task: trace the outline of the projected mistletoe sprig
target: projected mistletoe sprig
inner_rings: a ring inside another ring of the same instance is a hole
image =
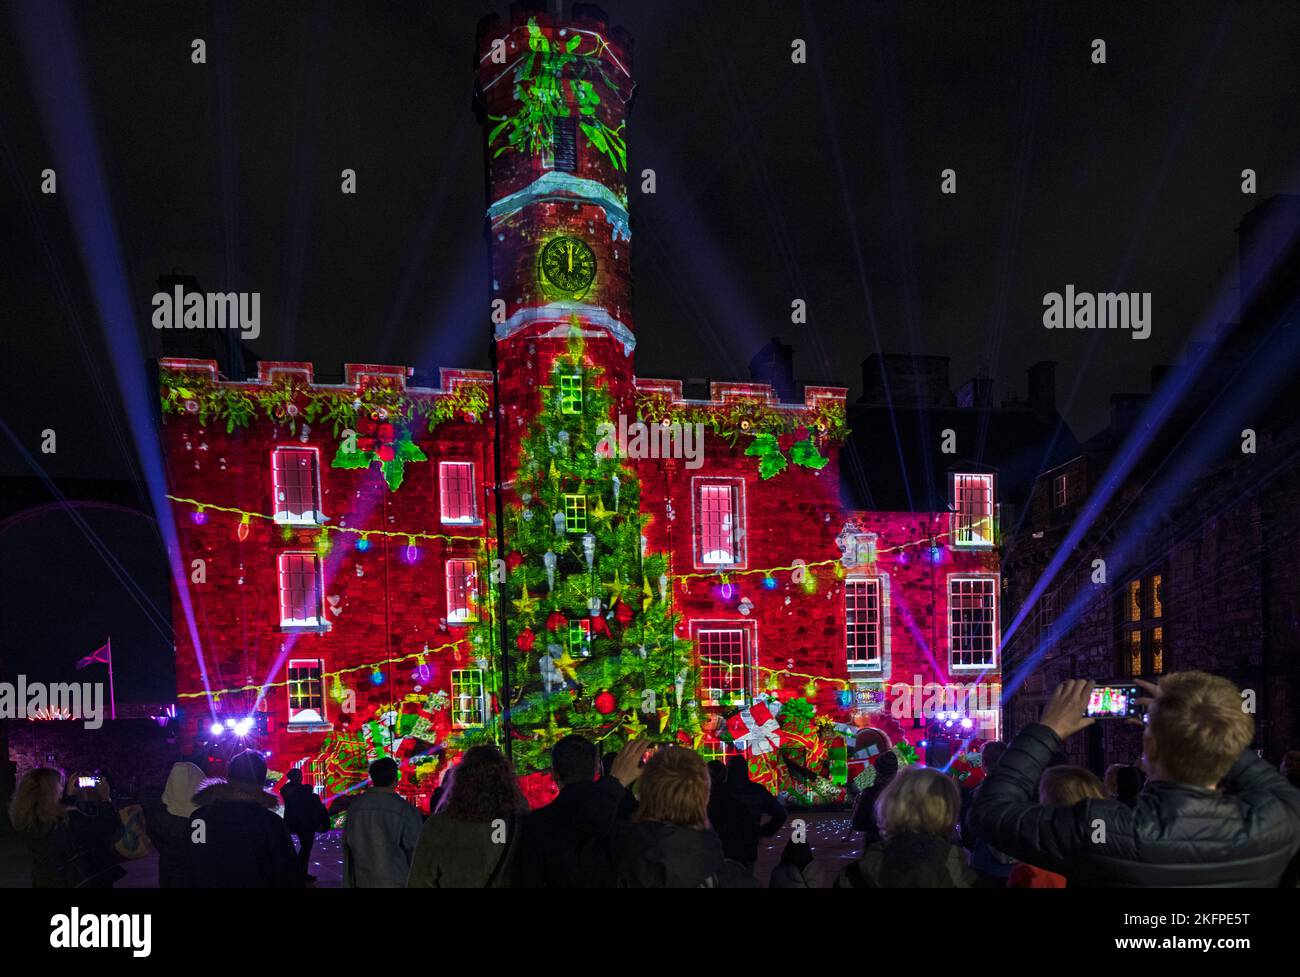
[[[493,593],[489,605],[505,607],[512,684],[511,713],[514,759],[521,774],[549,767],[549,747],[562,735],[579,731],[601,742],[603,750],[615,749],[648,728],[694,735],[699,730],[691,642],[675,637],[666,556],[641,550],[646,517],[640,514],[640,483],[620,459],[600,452],[602,424],[611,420],[613,402],[600,370],[585,359],[581,336],[575,329],[565,353],[556,359],[540,412],[523,441],[515,484],[517,496],[506,512],[507,548],[503,594]],[[472,639],[495,646],[490,614],[471,629]],[[493,739],[500,731],[491,727],[460,737],[461,745]],[[579,378],[582,394],[575,398],[572,380],[562,386],[560,377]]]
[[[562,41],[549,39],[533,19],[528,22],[528,54],[516,69],[514,94],[521,107],[512,115],[488,117],[496,124],[489,133],[489,147],[504,133],[505,141],[493,154],[494,158],[511,149],[536,155],[553,146],[555,119],[570,117],[569,99],[565,97],[564,86],[567,82],[579,115],[578,127],[593,146],[608,158],[615,170],[626,170],[626,145],[621,126],[614,130],[598,117],[600,94],[592,80],[584,77],[564,78],[565,71],[573,65],[578,72],[592,75],[613,93],[618,89],[606,74],[599,57],[606,43],[599,37],[592,37],[593,47],[582,51],[583,36],[575,33]]]
[[[359,419],[378,416],[382,420],[410,425],[423,418],[430,432],[449,419],[477,423],[486,416],[489,395],[481,385],[463,384],[444,394],[414,396],[402,389],[373,379],[356,391],[316,388],[296,379],[282,378],[268,385],[246,385],[214,382],[208,374],[163,370],[160,375],[162,413],[193,417],[204,427],[211,420],[224,421],[228,434],[236,427],[246,428],[259,413],[296,433],[298,423],[329,424],[335,437],[344,429],[355,428]]]

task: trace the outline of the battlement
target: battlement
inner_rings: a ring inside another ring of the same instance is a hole
[[[795,411],[816,411],[823,408],[846,407],[847,388],[826,386],[805,386],[803,403],[781,403],[775,390],[770,384],[734,381],[710,381],[710,397],[706,400],[683,397],[683,382],[679,380],[636,378],[634,387],[639,395],[657,395],[665,398],[673,405],[716,407],[740,403],[757,403],[780,410]]]
[[[408,380],[415,373],[412,367],[396,365],[345,363],[343,384],[316,383],[313,363],[297,361],[263,361],[258,363],[258,375],[255,379],[233,380],[220,376],[216,360],[173,357],[163,357],[159,362],[161,370],[199,374],[215,385],[227,387],[269,387],[287,382],[327,389],[360,391],[368,387],[381,386],[394,391],[420,395],[447,396],[466,386],[482,386],[491,397],[492,375],[488,371],[453,368],[439,369],[439,386],[435,388],[408,385]]]

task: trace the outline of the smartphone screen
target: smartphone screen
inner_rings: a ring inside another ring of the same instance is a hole
[[[1105,685],[1093,687],[1084,715],[1091,718],[1125,718],[1139,716],[1141,711],[1137,701],[1141,693],[1137,685]]]
[[[98,778],[93,776],[80,776],[78,779],[78,788],[92,788],[98,786]]]

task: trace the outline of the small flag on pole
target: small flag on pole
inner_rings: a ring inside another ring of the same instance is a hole
[[[106,645],[87,656],[79,660],[76,664],[76,669],[80,670],[93,664],[100,663],[109,664],[109,645]]]

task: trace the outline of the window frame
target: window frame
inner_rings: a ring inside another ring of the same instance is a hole
[[[567,416],[577,416],[582,414],[585,394],[583,383],[583,377],[581,373],[559,374],[559,381],[560,413]]]
[[[325,616],[325,609],[323,571],[323,562],[319,554],[313,551],[290,550],[277,554],[277,582],[279,617],[279,626],[282,630],[297,631],[322,631],[329,630],[330,626]],[[286,590],[292,593],[292,586],[287,588],[285,584],[285,575],[287,571],[285,561],[291,558],[302,558],[311,561],[314,595],[314,620],[298,620],[287,614],[285,602]]]
[[[747,536],[746,487],[745,478],[706,476],[691,478],[692,542],[694,568],[698,570],[721,570],[744,569],[748,566]],[[703,518],[704,489],[723,487],[730,489],[731,515],[730,540],[733,559],[729,562],[706,560]]]
[[[952,472],[950,495],[950,538],[952,547],[965,550],[980,549],[993,549],[996,545],[996,509],[994,476],[990,473],[970,472]],[[977,512],[965,503],[967,482],[981,482],[985,487],[982,493],[987,504]],[[975,531],[975,527],[986,520],[988,527],[988,533],[982,536]]]
[[[583,493],[563,493],[566,534],[586,534],[589,530],[589,524],[587,506],[587,496]]]
[[[752,702],[754,695],[754,679],[758,666],[757,639],[757,622],[731,619],[692,620],[689,629],[700,666],[700,676],[697,693],[701,707],[727,709],[737,706],[746,707]],[[708,678],[708,668],[718,668],[704,663],[703,635],[735,632],[740,635],[741,653],[742,657],[740,687],[721,699],[714,699],[709,695]]]
[[[446,525],[480,525],[482,521],[479,515],[477,493],[477,467],[474,461],[463,459],[447,459],[439,462],[439,510],[440,522]],[[469,514],[460,516],[448,516],[448,502],[449,497],[447,472],[451,469],[468,468],[468,487],[465,499],[459,501],[467,501]]]
[[[1157,569],[1145,575],[1126,580],[1120,592],[1118,656],[1120,675],[1131,678],[1164,675],[1170,670],[1167,656],[1166,623],[1163,613],[1165,603],[1163,589],[1166,572],[1162,569]],[[1137,599],[1137,617],[1132,616],[1131,612],[1135,583]],[[1135,660],[1140,669],[1134,669]]]
[[[451,669],[449,681],[449,702],[451,727],[461,729],[482,728],[487,725],[488,709],[485,670],[480,668]],[[462,699],[476,700],[478,720],[467,721],[463,718],[468,711],[459,704]],[[467,687],[477,691],[470,693],[458,691]],[[462,676],[467,675],[475,676],[467,682]]]
[[[544,152],[543,165],[553,171],[573,173],[578,171],[580,163],[579,155],[578,122],[572,116],[553,120],[551,139]],[[560,153],[561,133],[565,133],[565,149],[572,148],[571,165],[567,165],[570,161]],[[572,136],[571,142],[566,138]],[[566,165],[560,165],[563,161]]]
[[[271,463],[273,507],[273,520],[277,525],[310,527],[322,525],[325,521],[322,499],[323,491],[321,475],[320,453],[318,448],[311,446],[280,445],[271,449]],[[285,454],[310,455],[312,461],[308,467],[310,474],[313,495],[311,516],[292,518],[286,502],[281,502],[282,474],[291,470],[278,464],[280,457]]]
[[[325,681],[325,661],[320,658],[290,658],[286,665],[286,680],[287,730],[291,732],[316,730],[331,727],[328,717],[328,698]],[[295,679],[293,675],[295,668],[312,665],[319,674],[307,679]],[[319,699],[319,710],[314,710],[310,705],[298,708],[296,713],[294,703],[295,695],[301,696],[305,695],[309,702]],[[319,691],[303,693],[301,687],[303,682],[319,683]],[[316,719],[302,719],[302,714],[309,711],[316,711]]]
[[[873,673],[883,672],[888,655],[888,580],[882,575],[871,575],[855,574],[846,578],[844,584],[844,628],[846,669],[850,674]],[[876,654],[875,658],[853,658],[850,654],[850,588],[861,583],[873,591],[876,601],[874,629]]]
[[[568,620],[565,635],[566,650],[571,657],[584,658],[590,658],[592,654],[592,641],[591,618],[572,618]]]
[[[1052,509],[1063,509],[1069,504],[1069,488],[1068,473],[1063,472],[1053,477],[1052,490]]]
[[[444,570],[447,623],[458,625],[478,622],[478,560],[463,558],[448,558],[444,564]],[[459,567],[465,570],[463,579],[458,576],[456,571]]]

